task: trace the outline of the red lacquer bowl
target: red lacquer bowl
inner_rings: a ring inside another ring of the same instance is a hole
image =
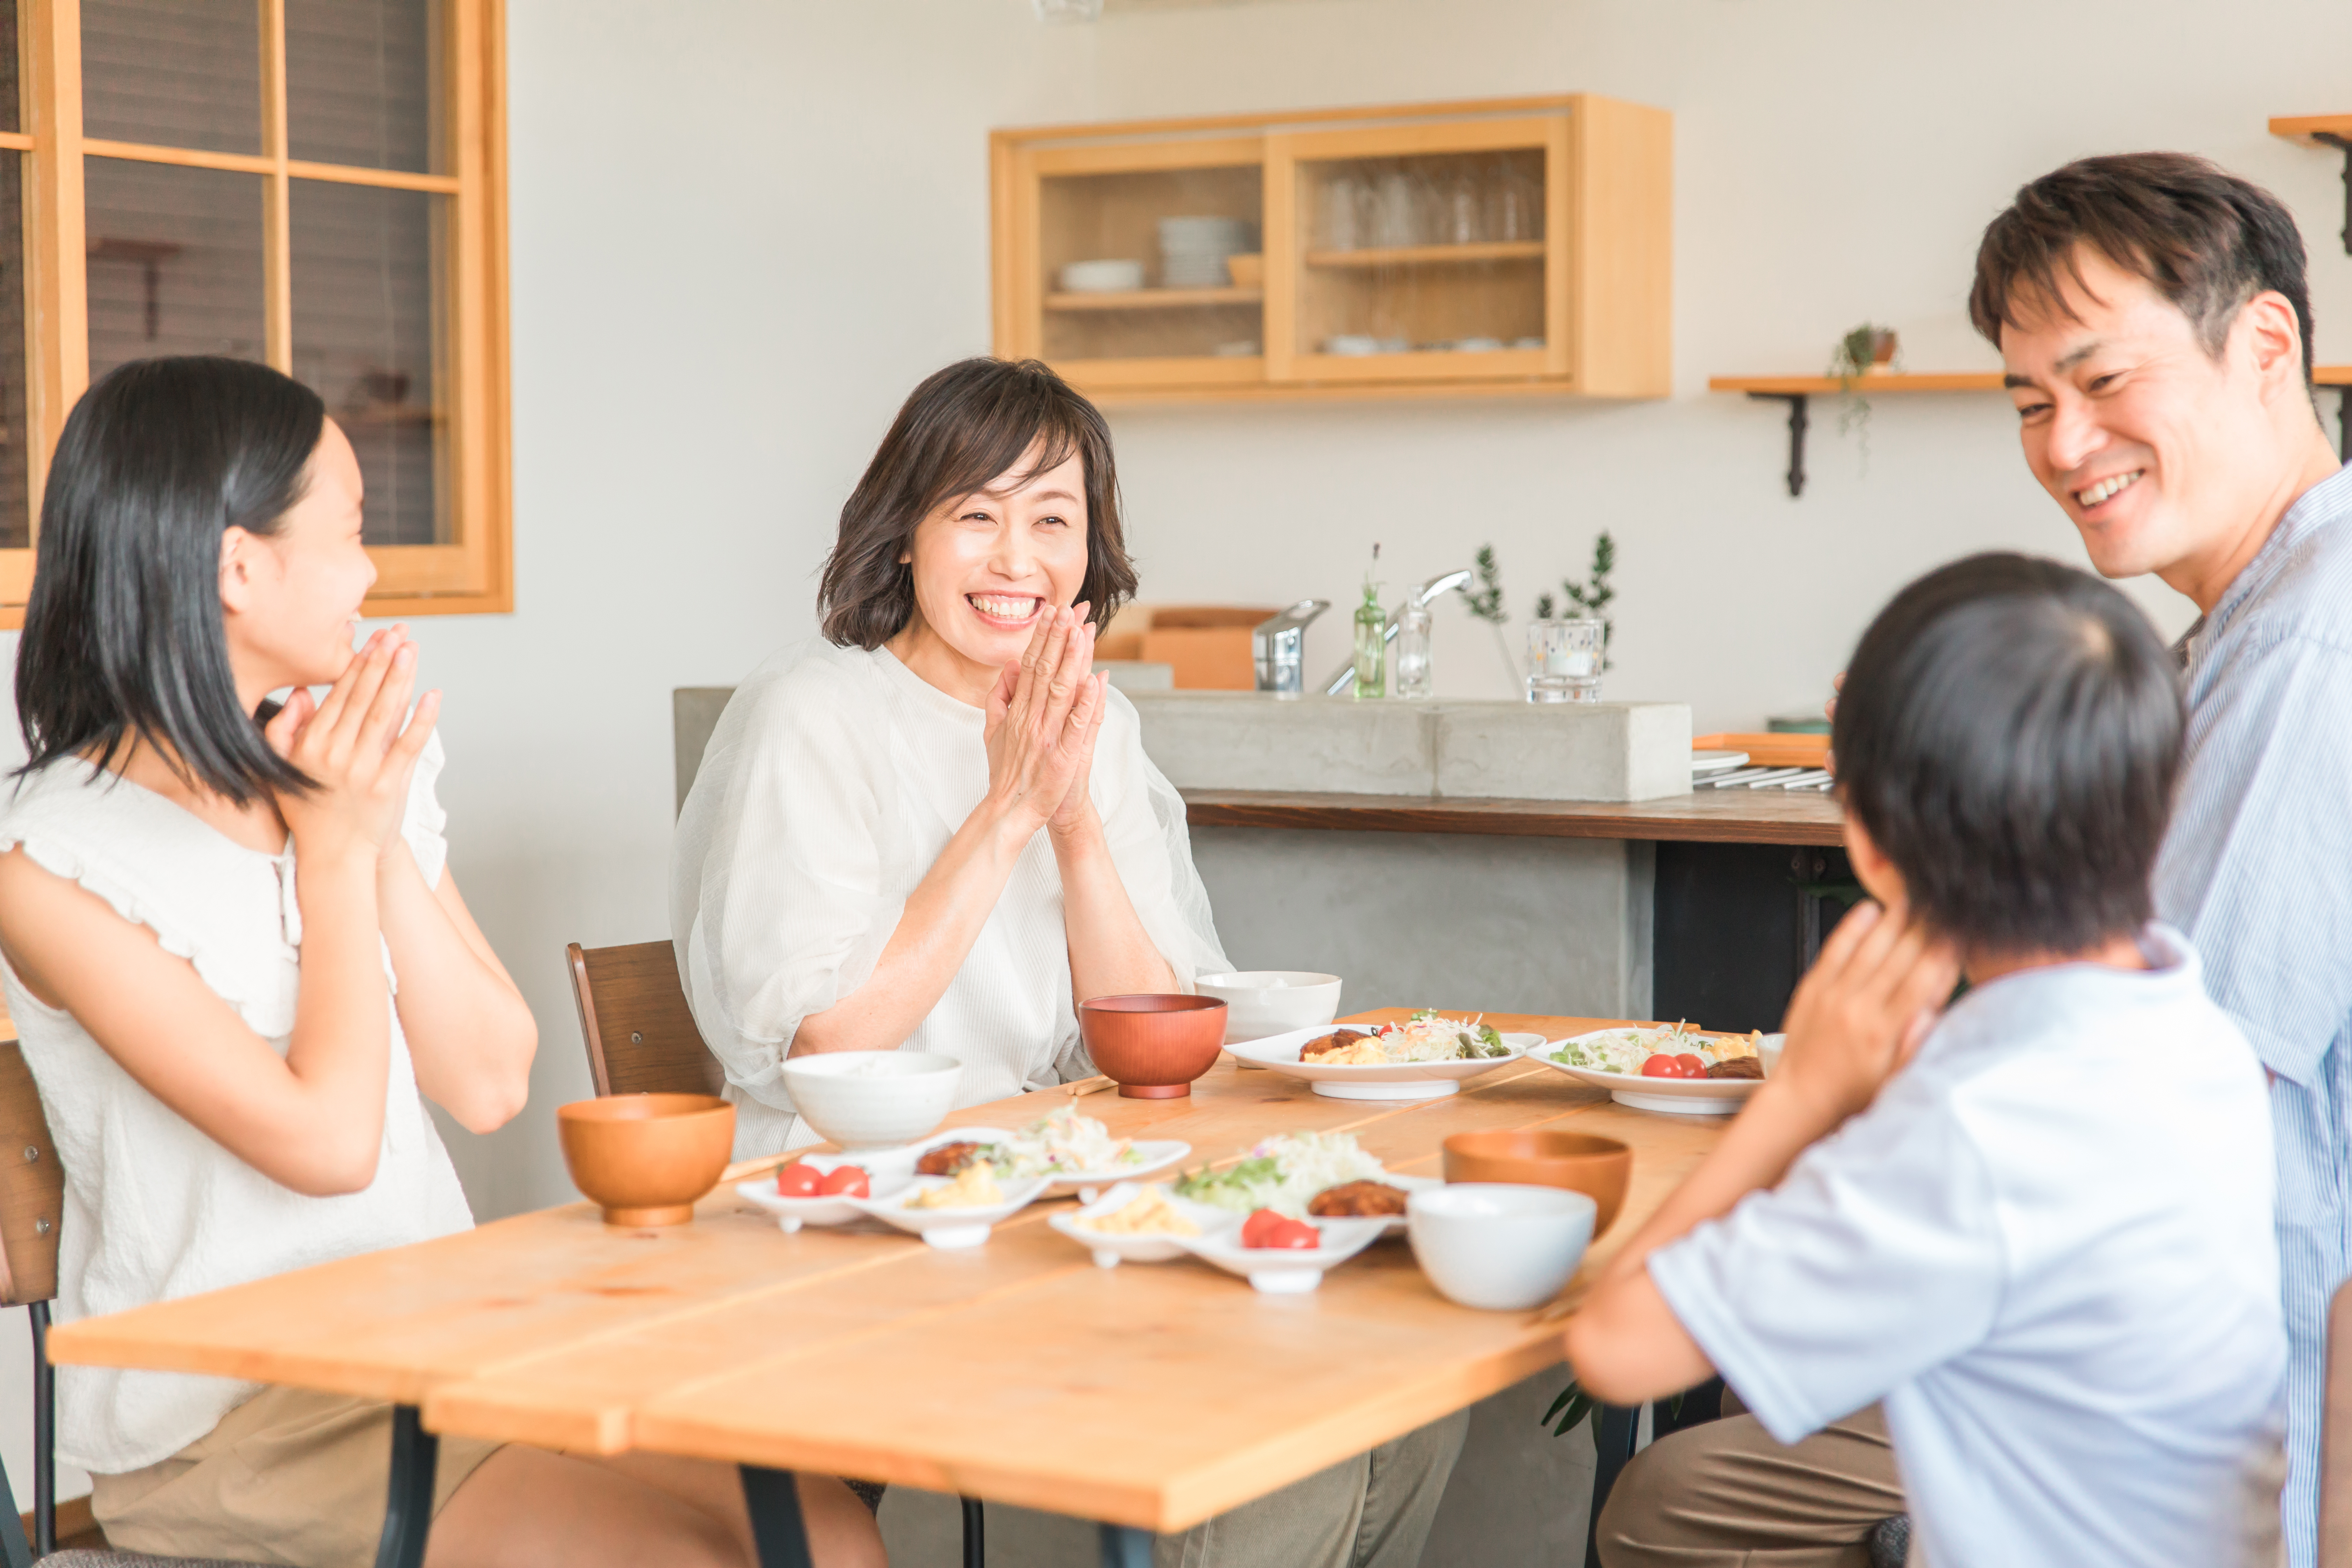
[[[1218,1058],[1227,1022],[1227,1005],[1222,999],[1189,994],[1167,994],[1099,997],[1080,1005],[1078,1011],[1084,1042],[1098,1070],[1119,1085],[1119,1095],[1134,1098],[1171,1098],[1190,1096],[1190,1083],[1206,1072]]]

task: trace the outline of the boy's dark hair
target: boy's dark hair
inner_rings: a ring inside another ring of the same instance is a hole
[[[1117,479],[1108,428],[1098,410],[1042,362],[975,357],[950,365],[924,380],[908,398],[840,514],[837,541],[823,569],[818,601],[822,634],[835,645],[874,649],[903,629],[916,607],[911,568],[901,561],[919,522],[944,501],[971,494],[1013,469],[1035,445],[1039,449],[1031,472],[1045,472],[1076,455],[1083,465],[1087,531],[1087,567],[1077,597],[1089,603],[1092,621],[1103,626],[1134,591],[1137,578],[1125,552]]]
[[[140,734],[167,748],[184,777],[240,805],[274,792],[308,790],[311,781],[272,751],[238,697],[230,668],[219,590],[222,536],[230,526],[269,536],[307,487],[307,466],[324,431],[325,405],[317,394],[268,366],[221,356],[150,358],[120,365],[87,390],[68,416],[46,479],[33,583],[16,658],[14,692],[31,770],[66,754],[94,749],[103,766]]]
[[[1980,243],[1969,310],[1976,329],[1998,348],[2000,330],[2026,313],[2063,308],[2062,280],[2083,287],[2077,248],[2087,244],[2118,268],[2144,279],[2190,320],[2209,354],[2219,356],[2239,309],[2258,292],[2275,289],[2291,302],[2298,323],[2305,383],[2312,374],[2312,322],[2305,246],[2291,213],[2270,193],[2204,159],[2180,153],[2151,153],[2086,158],[2065,165],[2021,187],[2012,205],[1988,226]]]
[[[2144,616],[2114,588],[2075,569],[2011,553],[1983,553],[1944,566],[1904,588],[1870,625],[1854,653],[1836,708],[1832,741],[1841,799],[1902,876],[1911,906],[1932,928],[1970,948],[1994,953],[2077,952],[2139,928],[2151,917],[2150,874],[2167,825],[2181,748],[2183,712],[2175,664]]]

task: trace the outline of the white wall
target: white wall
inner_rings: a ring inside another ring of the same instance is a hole
[[[2078,559],[2071,530],[2026,476],[1999,395],[1881,398],[1867,478],[1819,405],[1807,496],[1786,497],[1780,410],[1704,391],[1708,374],[1819,371],[1835,337],[1865,318],[1897,326],[1912,369],[1992,367],[1961,308],[1977,233],[2020,182],[2084,153],[2166,146],[2205,153],[2273,188],[2297,210],[2313,249],[2322,361],[2352,361],[2352,259],[2343,255],[2337,160],[2267,136],[2268,115],[2343,109],[2352,13],[2336,0],[1986,0],[1964,8],[1853,0],[1318,0],[1116,12],[1093,26],[1040,27],[1026,0],[509,0],[517,613],[421,621],[428,679],[445,688],[455,872],[541,1020],[531,1110],[498,1136],[452,1144],[481,1215],[568,1199],[549,1108],[588,1091],[560,949],[663,936],[670,793],[669,689],[736,680],[771,647],[810,630],[813,579],[841,501],[902,395],[929,369],[988,347],[985,132],[994,125],[1591,89],[1676,114],[1675,397],[1632,406],[1532,402],[1167,410],[1115,415],[1135,546],[1150,598],[1277,603],[1314,593],[1345,601],[1376,538],[1394,584],[1460,563],[1494,541],[1522,613],[1540,583],[1581,565],[1596,529],[1621,542],[1618,696],[1688,700],[1704,729],[1814,705],[1870,611],[1908,575],[1964,551],[2010,545]],[[1503,680],[1485,632],[1441,614],[1441,689],[1500,695]],[[2168,630],[2187,616],[2153,584],[2143,596]],[[1321,627],[1309,668],[1337,659],[1341,634]],[[21,1374],[11,1331],[0,1330],[0,1379]],[[5,1452],[25,1488],[21,1440]]]

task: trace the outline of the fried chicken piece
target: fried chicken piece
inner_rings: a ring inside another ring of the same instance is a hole
[[[1298,1059],[1303,1062],[1312,1062],[1344,1052],[1357,1044],[1370,1038],[1369,1035],[1350,1029],[1343,1029],[1307,1043],[1301,1047]]]
[[[1402,1189],[1373,1180],[1356,1180],[1334,1185],[1315,1195],[1307,1207],[1309,1215],[1318,1217],[1391,1217],[1405,1215],[1408,1194]]]
[[[953,1176],[982,1155],[985,1146],[976,1142],[965,1141],[939,1145],[928,1150],[919,1160],[916,1169],[918,1174]]]
[[[1721,1079],[1761,1079],[1764,1076],[1760,1060],[1755,1056],[1743,1056],[1716,1062],[1706,1069],[1706,1078]]]

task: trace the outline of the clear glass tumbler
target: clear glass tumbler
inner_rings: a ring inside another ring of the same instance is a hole
[[[1391,690],[1393,697],[1408,700],[1428,699],[1433,693],[1432,639],[1433,616],[1431,610],[1408,605],[1398,610],[1396,636],[1391,652]]]
[[[1604,658],[1605,625],[1596,618],[1541,620],[1528,625],[1526,696],[1529,702],[1598,702]]]

